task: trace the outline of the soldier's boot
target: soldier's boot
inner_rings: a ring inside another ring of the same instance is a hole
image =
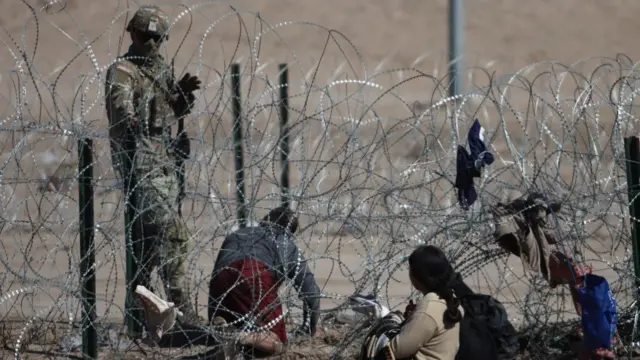
[[[181,290],[169,290],[169,295],[170,299],[175,305],[183,314],[178,320],[178,324],[185,326],[191,326],[196,327],[203,326],[205,322],[204,318],[200,317],[195,308],[191,302],[186,294]]]

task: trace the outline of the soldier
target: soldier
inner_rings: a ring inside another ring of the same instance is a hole
[[[149,287],[150,274],[157,266],[168,297],[184,314],[187,322],[201,322],[188,298],[185,277],[189,235],[180,213],[181,185],[179,181],[181,164],[190,154],[189,140],[185,132],[179,133],[175,138],[171,138],[171,126],[181,122],[190,111],[195,100],[194,91],[200,89],[200,79],[187,73],[178,83],[174,81],[172,69],[161,55],[159,50],[162,42],[168,38],[168,16],[156,6],[141,6],[125,28],[130,34],[132,43],[127,53],[118,59],[107,71],[105,89],[112,161],[117,174],[124,180],[127,196],[135,188],[136,200],[135,218],[141,222],[142,253],[139,265],[140,271],[139,284]],[[136,186],[129,183],[132,178],[136,179]]]

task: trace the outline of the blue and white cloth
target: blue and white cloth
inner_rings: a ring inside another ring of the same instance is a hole
[[[456,164],[457,172],[454,186],[458,189],[458,200],[462,208],[466,210],[477,200],[477,193],[474,186],[473,178],[480,178],[482,167],[490,165],[494,162],[494,155],[488,151],[484,141],[484,129],[476,118],[468,133],[468,138],[469,152],[462,146],[458,144],[457,153],[457,160]]]

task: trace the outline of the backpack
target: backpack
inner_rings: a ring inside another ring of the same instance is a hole
[[[454,290],[464,310],[464,316],[460,323],[460,343],[458,352],[456,356],[456,360],[480,359],[485,360],[511,360],[515,358],[520,347],[517,332],[509,320],[504,306],[496,299],[488,295],[474,293],[462,280],[458,273]]]
[[[613,297],[609,284],[605,278],[594,274],[587,274],[584,278],[584,282],[582,287],[578,289],[578,295],[579,301],[582,307],[582,325],[584,337],[584,344],[591,350],[601,348],[611,349],[613,345],[613,339],[616,333],[617,328],[618,316],[615,299]]]
[[[361,346],[360,354],[357,360],[385,360],[394,358],[390,351],[389,347],[383,345],[388,345],[389,340],[399,333],[405,320],[403,316],[397,312],[392,312],[375,322],[367,334],[364,341]],[[379,352],[377,351],[383,346],[384,346],[383,350]]]

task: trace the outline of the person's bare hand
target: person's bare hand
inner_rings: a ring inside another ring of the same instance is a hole
[[[405,319],[407,319],[411,317],[411,315],[415,312],[416,306],[416,304],[412,301],[414,300],[410,300],[408,305],[406,306],[404,315]]]
[[[252,347],[261,351],[263,351],[273,355],[279,354],[283,349],[283,345],[277,335],[270,331],[258,333],[259,332],[244,332],[238,335],[238,342],[242,345]]]

